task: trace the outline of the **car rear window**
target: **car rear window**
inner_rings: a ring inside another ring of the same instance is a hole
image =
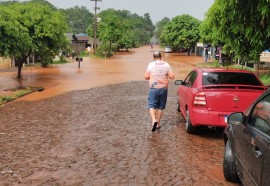
[[[258,80],[254,74],[245,73],[237,72],[204,72],[203,75],[202,79],[203,81],[203,85],[208,85],[227,84],[234,84],[249,85],[260,86],[262,85],[259,80]]]

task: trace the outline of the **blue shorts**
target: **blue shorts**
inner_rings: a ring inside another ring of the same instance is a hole
[[[149,110],[151,108],[161,110],[165,109],[167,100],[167,96],[168,90],[167,88],[159,88],[161,89],[150,88],[148,98],[148,106]]]

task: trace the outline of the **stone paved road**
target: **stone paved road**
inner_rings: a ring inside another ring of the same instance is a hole
[[[196,135],[189,135],[185,133],[183,121],[176,110],[175,99],[176,87],[172,83],[169,90],[168,104],[164,114],[161,130],[152,134],[150,124],[150,119],[147,109],[147,83],[143,81],[134,81],[85,90],[73,91],[59,96],[31,102],[21,101],[8,104],[0,108],[0,185],[61,185],[80,186],[121,185],[125,186],[140,185],[176,185],[188,185],[212,186],[234,185],[225,181],[222,172],[222,161],[223,151],[222,132],[205,130]]]

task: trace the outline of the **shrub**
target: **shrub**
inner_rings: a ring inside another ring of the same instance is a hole
[[[107,43],[102,43],[97,49],[96,53],[98,56],[105,57],[111,57],[113,54],[113,52],[116,52],[117,48],[115,44],[112,44],[111,46]]]

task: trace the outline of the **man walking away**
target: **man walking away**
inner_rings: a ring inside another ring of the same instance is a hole
[[[148,107],[152,121],[152,132],[154,132],[161,127],[160,125],[160,121],[164,110],[166,106],[168,90],[169,79],[174,79],[174,74],[169,64],[168,63],[161,60],[161,53],[159,52],[154,52],[153,55],[154,61],[149,63],[145,75],[145,79],[150,81],[149,82],[149,88],[150,86],[148,97]]]

